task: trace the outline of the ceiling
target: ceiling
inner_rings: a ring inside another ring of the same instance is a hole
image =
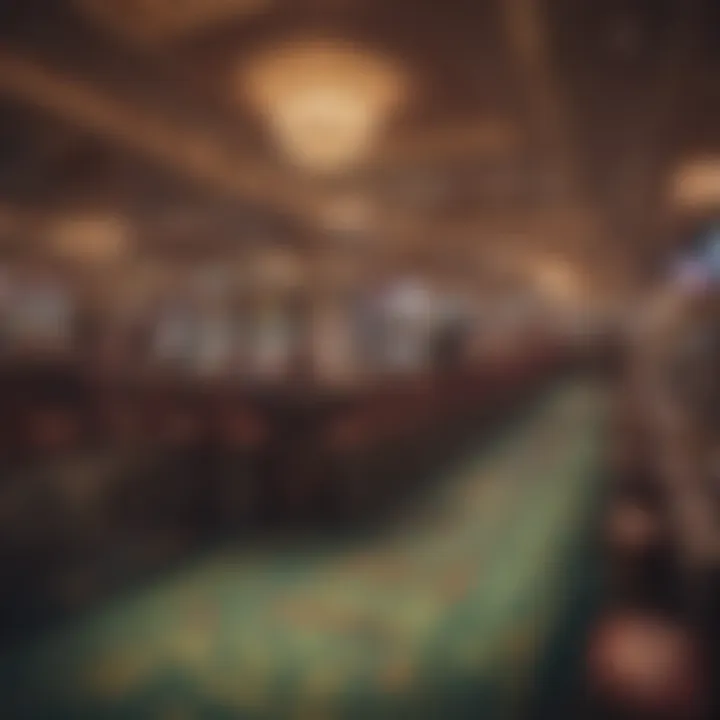
[[[148,248],[196,247],[205,252],[279,241],[313,248],[329,239],[328,208],[342,199],[359,198],[376,209],[375,247],[458,263],[492,253],[500,241],[522,253],[542,249],[569,254],[597,269],[640,268],[667,242],[674,217],[665,197],[669,175],[680,158],[720,150],[720,12],[713,0],[459,0],[443,3],[425,0],[8,0],[0,6],[0,205],[0,233],[7,247],[30,249],[40,233],[36,218],[91,209],[132,217]],[[242,60],[284,38],[319,32],[363,45],[397,59],[410,73],[417,89],[407,110],[392,121],[374,151],[353,171],[330,182],[309,178],[283,161],[260,119],[238,97],[233,79]]]

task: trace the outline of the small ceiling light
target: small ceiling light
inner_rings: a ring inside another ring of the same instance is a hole
[[[681,209],[708,209],[720,207],[720,157],[707,156],[687,163],[680,167],[674,177],[671,192],[674,205]]]
[[[110,263],[120,260],[129,249],[131,230],[129,225],[122,218],[112,215],[90,214],[89,215],[64,217],[51,221],[49,232],[52,245],[55,252],[62,256],[75,261],[91,263]]]
[[[540,262],[534,271],[535,278],[538,289],[546,296],[559,301],[572,301],[578,299],[581,289],[581,281],[576,271],[565,261],[558,260],[556,261]]]

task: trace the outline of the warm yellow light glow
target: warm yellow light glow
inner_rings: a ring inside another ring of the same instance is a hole
[[[346,169],[368,154],[388,118],[407,97],[407,84],[404,74],[389,60],[348,44],[323,41],[307,41],[287,44],[276,50],[260,55],[241,71],[242,90],[246,99],[263,116],[282,152],[296,165],[306,170],[324,173]]]
[[[103,263],[117,261],[128,251],[131,233],[129,225],[120,218],[112,215],[90,215],[64,217],[51,222],[50,236],[54,250],[62,256],[81,262]]]
[[[693,208],[720,207],[720,157],[704,157],[688,163],[681,167],[674,177],[672,191],[674,203],[681,208]]]
[[[567,301],[576,300],[581,291],[582,284],[577,272],[566,262],[559,260],[555,261],[539,262],[534,271],[537,287],[546,295],[556,300]]]

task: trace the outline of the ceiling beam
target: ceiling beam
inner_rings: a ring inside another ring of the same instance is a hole
[[[33,58],[7,51],[0,51],[0,95],[33,107],[107,141],[110,145],[132,151],[190,180],[243,203],[253,203],[295,217],[312,226],[316,223],[326,200],[322,187],[302,181],[297,174],[288,175],[255,158],[248,158],[217,136],[163,117],[119,99],[103,89],[48,67]],[[403,141],[376,153],[358,172],[361,178],[386,170],[412,167],[472,154],[488,157],[507,156],[514,153],[519,143],[517,130],[507,123],[480,118],[446,131],[413,133]]]
[[[575,192],[576,185],[575,180],[579,164],[571,141],[572,129],[567,109],[551,62],[551,51],[544,21],[537,0],[498,0],[500,4],[505,35],[521,86],[521,90],[527,106],[526,121],[529,126],[528,130],[542,146],[544,159],[552,163],[554,169],[567,185],[566,192]]]
[[[629,227],[631,235],[643,241],[649,252],[657,253],[658,245],[669,240],[667,228],[671,227],[673,209],[668,194],[674,163],[677,159],[681,120],[687,116],[688,107],[693,101],[692,69],[698,46],[698,36],[703,26],[703,0],[683,0],[673,5],[674,13],[663,60],[649,93],[646,109],[635,140],[635,151],[628,157],[622,171],[622,180],[625,190],[622,194],[628,201],[622,206],[623,220]]]
[[[542,160],[547,166],[550,173],[557,180],[559,196],[569,205],[580,208],[587,221],[575,242],[594,244],[605,243],[608,238],[607,223],[594,198],[590,197],[584,185],[582,171],[583,162],[575,144],[575,119],[569,108],[552,62],[552,55],[547,26],[538,0],[498,0],[506,41],[518,75],[526,103],[526,114],[528,130],[538,143]]]
[[[298,174],[287,174],[256,158],[248,157],[218,136],[131,104],[102,88],[46,66],[36,59],[7,50],[0,51],[0,95],[48,114],[105,141],[110,145],[137,154],[199,186],[207,188],[242,204],[253,204],[292,218],[311,230],[322,226],[323,211],[329,198],[323,186],[303,181]],[[366,169],[373,173],[384,169],[411,168],[425,163],[474,154],[485,158],[515,156],[521,140],[516,127],[509,123],[479,118],[443,132],[414,133],[386,152],[378,152],[359,173],[362,178]]]
[[[189,180],[207,187],[244,203],[254,203],[272,210],[304,217],[309,216],[318,199],[301,183],[291,182],[268,165],[244,156],[216,136],[160,118],[117,99],[99,88],[46,67],[32,59],[5,51],[0,53],[0,95],[39,109],[99,137],[112,145],[130,150],[184,176]]]

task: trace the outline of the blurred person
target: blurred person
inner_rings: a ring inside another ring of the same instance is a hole
[[[669,278],[646,302],[632,341],[632,384],[644,431],[648,437],[647,449],[655,476],[665,496],[675,539],[678,568],[684,597],[683,608],[703,639],[715,670],[720,667],[720,634],[716,609],[720,593],[720,507],[718,503],[718,452],[720,433],[720,290],[717,265],[708,253],[694,250],[678,264]]]

